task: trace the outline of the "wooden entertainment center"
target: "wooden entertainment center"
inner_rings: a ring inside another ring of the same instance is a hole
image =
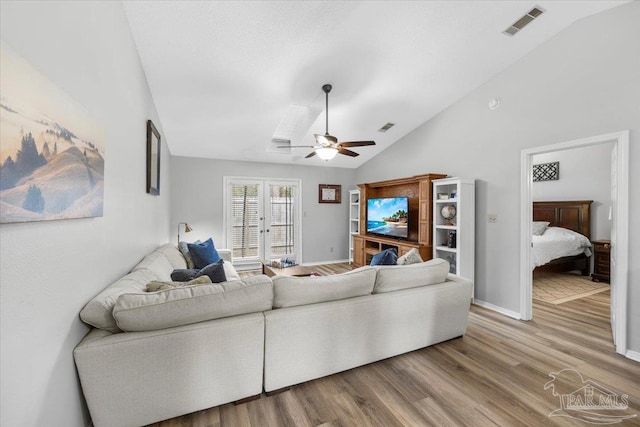
[[[359,234],[353,236],[353,265],[357,267],[369,264],[372,256],[388,248],[397,248],[398,256],[402,256],[413,248],[417,248],[423,260],[432,259],[432,180],[445,178],[447,174],[425,174],[411,177],[371,183],[359,184],[360,194],[360,226]],[[372,198],[403,197],[408,197],[409,210],[408,239],[404,240],[385,237],[366,233],[367,215],[367,199]]]

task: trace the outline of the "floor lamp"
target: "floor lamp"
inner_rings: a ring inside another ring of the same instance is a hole
[[[180,241],[180,226],[183,225],[185,226],[185,233],[188,233],[192,231],[192,228],[185,222],[180,222],[178,225],[178,245]]]

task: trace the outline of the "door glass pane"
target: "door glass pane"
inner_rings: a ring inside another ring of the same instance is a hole
[[[296,215],[295,208],[295,187],[290,185],[283,185],[271,184],[269,194],[270,224],[269,222],[270,251],[271,257],[293,257],[295,253],[294,240],[295,242],[295,219]]]
[[[248,185],[232,184],[231,211],[232,231],[232,255],[234,259],[239,258],[259,257],[259,232],[258,199],[259,193],[257,184]]]

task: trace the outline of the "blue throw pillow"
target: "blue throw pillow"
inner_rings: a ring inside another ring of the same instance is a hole
[[[388,248],[377,254],[372,258],[370,265],[396,265],[398,257],[397,254],[397,250],[394,248]]]
[[[196,269],[201,269],[205,267],[210,264],[214,263],[220,260],[221,258],[215,248],[213,242],[211,238],[210,238],[204,242],[199,243],[187,244],[188,250],[191,255]]]
[[[177,282],[186,282],[191,280],[195,278],[200,271],[201,270],[195,269],[174,269],[171,274],[171,280]]]
[[[202,269],[196,274],[195,278],[205,275],[209,277],[212,283],[217,283],[226,282],[226,276],[223,265],[224,262],[221,258],[218,262],[214,263],[208,265]]]

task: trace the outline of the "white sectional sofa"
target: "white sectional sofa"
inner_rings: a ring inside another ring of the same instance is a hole
[[[146,284],[152,280],[169,280],[172,269],[186,268],[186,262],[175,246],[165,244],[146,257],[127,275],[108,287],[85,306],[80,314],[83,321],[94,327],[75,349],[74,355],[83,391],[95,426],[139,426],[258,395],[376,361],[463,335],[466,329],[472,286],[468,280],[448,274],[448,263],[442,259],[406,266],[364,267],[341,275],[299,278],[255,276],[241,281],[230,262],[223,263],[228,282],[145,293]],[[230,261],[230,251],[218,250],[223,259]]]

